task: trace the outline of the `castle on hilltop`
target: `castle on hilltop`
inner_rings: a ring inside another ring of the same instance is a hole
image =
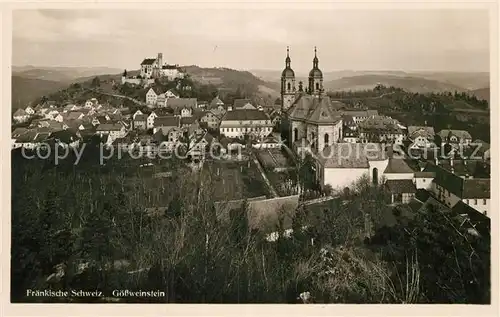
[[[172,65],[163,63],[163,54],[159,52],[156,58],[148,58],[144,59],[140,66],[140,73],[141,77],[146,78],[156,78],[165,77],[171,80],[178,78],[183,78],[185,74],[180,68],[178,64]]]
[[[178,64],[167,64],[163,62],[163,54],[159,52],[156,58],[146,58],[141,62],[140,67],[140,76],[132,77],[127,77],[125,73],[123,74],[122,79],[122,84],[127,83],[141,85],[139,84],[149,85],[153,83],[155,79],[160,78],[166,78],[169,80],[173,80],[179,78],[184,78],[186,74],[185,71],[180,68]]]
[[[317,50],[315,46],[314,50],[313,67],[309,73],[308,82],[308,87],[304,90],[302,81],[298,83],[298,88],[296,88],[295,79],[295,74],[291,66],[291,59],[289,55],[289,49],[287,46],[287,55],[285,61],[285,68],[282,73],[281,80],[281,105],[282,111],[288,110],[298,97],[298,95],[308,94],[312,96],[319,97],[324,93],[323,84],[323,75],[319,67],[319,60],[317,56]]]

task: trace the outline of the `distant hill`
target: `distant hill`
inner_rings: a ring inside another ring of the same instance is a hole
[[[361,71],[343,70],[339,71],[323,71],[325,89],[330,90],[357,90],[372,89],[379,82],[385,85],[391,85],[405,89],[409,91],[425,93],[425,92],[462,91],[477,89],[489,86],[489,73],[485,72],[473,72],[469,73],[459,72],[416,72],[394,71]],[[281,72],[280,70],[250,70],[254,75],[262,80],[270,82],[279,83]],[[296,81],[302,81],[307,84],[307,73],[296,72]]]
[[[67,86],[67,84],[63,82],[52,81],[48,80],[25,78],[18,76],[12,76],[12,108],[15,109],[22,107],[24,108],[27,104],[39,97],[45,95],[55,92]]]
[[[227,88],[234,91],[238,90],[242,90],[248,95],[255,95],[258,97],[262,98],[263,102],[272,102],[280,95],[279,90],[279,83],[275,82],[270,82],[256,77],[255,75],[248,71],[244,71],[227,68],[203,68],[193,65],[188,66],[183,66],[183,67],[193,80],[205,84],[210,84],[219,87]]]
[[[489,87],[487,88],[483,88],[470,91],[472,92],[470,93],[477,97],[476,98],[483,100],[486,100],[489,104],[490,100],[490,89]]]
[[[18,76],[25,78],[55,81],[69,81],[84,77],[108,74],[115,74],[123,72],[123,70],[114,68],[102,67],[47,67],[25,66],[13,66],[12,74]]]
[[[410,92],[419,93],[454,91],[465,91],[462,87],[434,80],[432,80],[416,77],[408,77],[385,75],[360,75],[362,76],[343,77],[339,79],[324,82],[324,87],[326,91],[368,90],[373,89],[377,84],[381,84],[385,86],[392,86],[400,88]]]
[[[415,77],[419,77],[431,80],[435,80],[446,83],[462,87],[464,89],[469,90],[473,90],[491,86],[490,85],[490,79],[489,72],[417,72],[413,73],[408,73],[409,76]]]

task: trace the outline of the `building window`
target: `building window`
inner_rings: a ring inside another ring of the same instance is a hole
[[[469,199],[466,199],[465,202],[468,206],[469,203]]]
[[[317,90],[321,89],[319,87],[319,83],[316,83],[316,90]]]
[[[483,205],[486,205],[487,204],[487,200],[485,199],[483,199]]]
[[[289,82],[287,85],[287,90],[291,90],[291,85]]]
[[[474,199],[474,205],[477,205],[478,203],[477,199]]]
[[[324,141],[326,147],[329,143],[329,136],[326,132],[324,136]]]
[[[484,213],[485,216],[487,216],[487,210],[485,210]]]

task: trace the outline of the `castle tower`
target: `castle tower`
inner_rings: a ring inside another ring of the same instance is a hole
[[[291,67],[291,60],[289,54],[289,49],[287,46],[287,55],[285,61],[285,68],[282,73],[281,80],[281,107],[282,111],[286,111],[293,103],[295,99],[295,76],[294,72]]]
[[[313,61],[313,67],[309,74],[309,82],[308,93],[315,96],[320,96],[323,92],[323,76],[321,71],[318,66],[319,62],[319,60],[317,56],[317,51],[315,46],[314,50],[314,54],[315,54]]]
[[[157,60],[158,68],[161,69],[163,65],[163,55],[162,53],[158,53]]]

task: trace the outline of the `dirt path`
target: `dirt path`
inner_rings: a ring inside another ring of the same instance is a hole
[[[146,106],[146,102],[142,102],[131,97],[123,95],[110,93],[104,92],[97,90],[94,89],[93,91],[98,94],[110,96],[123,99],[127,99],[134,103],[138,105],[145,106]]]
[[[258,169],[263,178],[271,193],[271,195],[275,198],[280,197],[270,182],[265,173],[261,165],[257,159],[256,160],[255,156],[252,156],[252,158]]]

